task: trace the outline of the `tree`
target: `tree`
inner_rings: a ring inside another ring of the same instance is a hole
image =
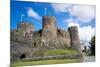
[[[90,46],[91,51],[91,55],[95,55],[95,37],[94,35],[91,39],[90,43],[91,47]]]

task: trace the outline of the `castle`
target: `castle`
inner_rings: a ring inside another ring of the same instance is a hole
[[[68,31],[65,31],[57,28],[56,23],[56,18],[53,16],[49,17],[51,16],[43,16],[42,23],[43,21],[42,25],[43,23],[42,29],[38,31],[34,31],[34,25],[31,23],[21,22],[17,25],[17,29],[15,30],[11,30],[11,54],[14,54],[19,55],[24,53],[28,54],[26,55],[31,57],[31,55],[32,57],[31,52],[41,49],[61,49],[72,48],[80,52],[81,53],[80,43],[80,39],[79,38],[77,26],[73,26],[68,28]]]

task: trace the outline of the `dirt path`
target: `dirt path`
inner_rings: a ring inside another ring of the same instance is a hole
[[[82,60],[82,62],[95,62],[95,56],[84,56]]]

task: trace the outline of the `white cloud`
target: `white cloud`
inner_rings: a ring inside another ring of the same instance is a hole
[[[72,16],[76,16],[79,21],[86,22],[90,22],[95,16],[95,10],[94,6],[88,6],[78,5],[74,5],[76,6],[72,6],[74,7],[69,10],[69,11]]]
[[[86,27],[79,28],[79,35],[81,40],[86,41],[90,41],[92,36],[96,35],[95,34],[95,28],[93,28],[90,26],[84,26]]]
[[[67,27],[75,26],[79,27],[79,25],[76,21],[71,18],[72,19],[67,19],[63,21],[69,25]]]
[[[70,7],[71,9],[71,5],[63,4],[58,3],[60,4],[52,4],[52,6],[56,13],[57,12],[67,12]],[[67,9],[66,10],[66,8],[67,8]]]
[[[77,20],[84,22],[90,22],[95,16],[95,6],[85,5],[73,5],[69,4],[71,5],[67,4],[52,4],[52,6],[56,13],[57,12],[70,12],[68,13],[72,16],[75,16]]]
[[[42,18],[30,7],[27,12],[28,16],[36,19],[36,20],[40,20]]]
[[[89,42],[91,39],[91,37],[95,35],[95,28],[93,28],[90,26],[88,26],[80,27],[78,23],[74,23],[72,22],[67,25],[69,26],[77,26],[78,28],[80,40],[83,41]]]

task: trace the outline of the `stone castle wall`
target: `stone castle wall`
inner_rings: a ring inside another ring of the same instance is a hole
[[[22,53],[26,53],[25,50],[21,49],[21,46],[22,48],[24,43],[24,48],[33,50],[38,49],[59,49],[73,47],[74,49],[80,51],[78,52],[82,52],[80,50],[80,41],[78,33],[78,30],[76,26],[68,28],[68,31],[65,31],[57,28],[56,25],[56,20],[54,16],[52,17],[44,16],[43,19],[43,24],[42,29],[38,31],[34,31],[34,27],[33,24],[24,22],[19,23],[17,28],[16,30],[12,30],[11,33],[11,47],[12,45],[11,49],[11,53],[13,51],[15,51],[15,53],[19,53],[17,52],[18,50]],[[16,44],[17,42],[17,48],[16,46],[15,48]],[[14,49],[16,48],[16,50]],[[30,47],[27,47],[28,46]]]

